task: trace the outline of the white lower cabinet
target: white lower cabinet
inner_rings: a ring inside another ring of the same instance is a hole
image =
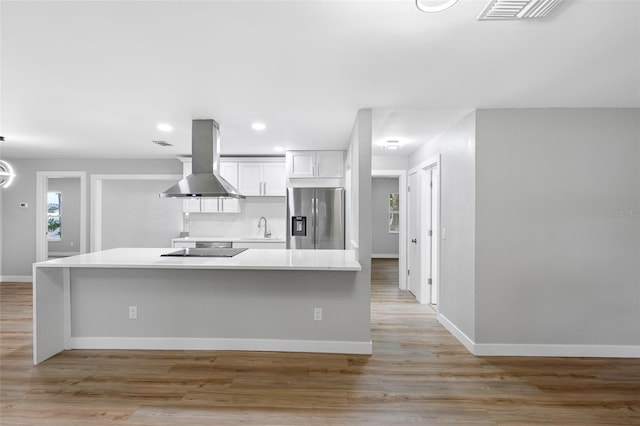
[[[173,241],[172,243],[172,247],[175,248],[195,248],[196,246],[196,242],[177,241]]]
[[[285,249],[287,244],[283,241],[237,241],[232,241],[232,247],[235,248],[264,249]],[[172,248],[196,248],[196,241],[179,241],[174,240],[172,243]],[[203,243],[214,242],[216,241],[199,240],[198,242]]]
[[[286,249],[286,242],[233,242],[233,247],[236,248],[262,249]]]

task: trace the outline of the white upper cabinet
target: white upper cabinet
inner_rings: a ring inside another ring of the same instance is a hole
[[[287,151],[288,178],[340,178],[344,177],[344,151]]]
[[[285,196],[286,192],[286,187],[285,164],[281,162],[238,162],[238,189],[240,193],[246,196]]]
[[[336,178],[342,178],[344,175],[344,155],[343,151],[316,151],[316,173],[317,177]]]
[[[239,182],[238,189],[240,193],[246,196],[257,196],[262,195],[262,173],[263,167],[262,163],[244,162],[239,164]]]
[[[270,196],[286,196],[286,182],[285,163],[281,162],[279,163],[264,163],[263,174],[264,183],[263,186],[263,195]]]
[[[315,177],[315,151],[289,151],[287,154],[287,163],[289,164],[288,173],[288,177]]]

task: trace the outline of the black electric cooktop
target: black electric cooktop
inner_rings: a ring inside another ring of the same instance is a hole
[[[161,256],[176,257],[232,257],[248,249],[246,248],[184,248],[179,250],[161,255]]]

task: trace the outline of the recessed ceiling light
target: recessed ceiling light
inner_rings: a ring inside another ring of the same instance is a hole
[[[255,122],[251,124],[251,128],[257,131],[261,131],[266,129],[266,125],[264,123],[260,122]]]
[[[280,146],[276,146],[275,148],[274,146],[274,151],[279,152],[284,152],[286,149],[285,148]]]
[[[157,125],[157,129],[164,132],[170,132],[174,129],[173,128],[171,125],[165,123],[161,123]]]
[[[416,0],[416,5],[418,9],[424,12],[430,13],[434,13],[442,11],[447,9],[455,4],[459,0]]]

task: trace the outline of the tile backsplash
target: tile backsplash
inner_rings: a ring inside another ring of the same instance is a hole
[[[263,228],[257,228],[259,217],[264,216],[267,220],[273,237],[284,237],[285,229],[286,201],[285,197],[248,197],[244,200],[240,200],[242,212],[238,213],[190,213],[189,222],[189,236],[223,237],[249,237],[262,236]]]

